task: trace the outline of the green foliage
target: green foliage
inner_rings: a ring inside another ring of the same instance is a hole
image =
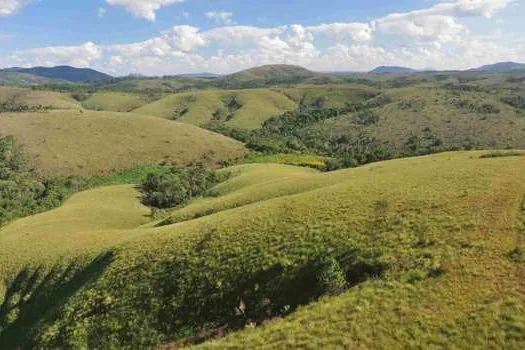
[[[472,112],[486,114],[498,114],[502,111],[498,107],[493,105],[489,103],[479,103],[468,100],[461,99],[463,100],[454,100],[453,105],[457,108],[463,110],[467,112]]]
[[[0,102],[0,113],[21,112],[41,112],[52,109],[50,106],[36,105],[32,106],[22,103],[18,102],[14,97],[4,102]]]
[[[489,153],[481,155],[480,157],[481,159],[492,158],[511,157],[516,157],[525,156],[525,153],[521,152],[511,151],[494,151]]]
[[[409,156],[415,156],[428,154],[440,152],[446,150],[443,140],[435,133],[428,127],[423,129],[422,133],[410,133],[407,138],[404,145],[404,155]]]
[[[37,177],[35,173],[30,169],[22,152],[11,135],[0,139],[0,226],[14,219],[48,210],[56,207],[60,204],[73,193],[78,191],[86,186],[85,180],[77,177],[57,178],[48,178],[42,179]]]
[[[206,169],[203,164],[197,164],[186,167],[174,167],[168,172],[163,174],[153,173],[148,174],[142,183],[141,188],[143,192],[143,202],[150,206],[158,208],[170,208],[182,206],[189,202],[193,198],[203,195],[211,188],[219,183],[223,179],[219,174],[214,171]]]

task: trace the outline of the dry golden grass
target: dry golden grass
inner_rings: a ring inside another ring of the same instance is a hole
[[[45,113],[15,113],[3,114],[0,120],[0,136],[13,135],[24,147],[30,159],[38,171],[48,174],[73,175],[97,175],[111,173],[137,165],[148,164],[157,164],[162,161],[186,164],[192,161],[203,159],[209,163],[241,156],[246,153],[243,145],[229,138],[193,126],[157,118],[132,114],[86,111],[53,111]]]

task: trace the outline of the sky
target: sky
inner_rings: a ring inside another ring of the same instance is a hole
[[[93,68],[114,75],[140,74],[149,75],[168,75],[199,72],[228,73],[266,64],[294,64],[318,71],[366,71],[381,65],[405,66],[418,69],[464,69],[502,61],[525,62],[525,0],[292,0],[0,0],[0,67],[68,65]]]

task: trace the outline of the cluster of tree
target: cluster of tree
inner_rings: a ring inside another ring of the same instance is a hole
[[[73,193],[78,191],[86,186],[85,181],[81,178],[74,177],[62,178],[39,178],[29,166],[20,148],[16,143],[13,137],[8,136],[0,139],[0,226],[14,219],[48,210],[57,207],[68,197]]]
[[[204,195],[210,189],[225,179],[225,176],[207,168],[202,163],[198,163],[185,167],[174,167],[168,172],[163,174],[149,173],[141,185],[141,189],[143,193],[142,199],[145,204],[152,207],[161,209],[178,207],[186,204],[192,199]]]
[[[38,112],[45,111],[51,109],[51,106],[35,105],[29,105],[18,102],[16,99],[10,99],[4,102],[0,102],[0,113],[21,112]]]
[[[520,95],[516,95],[514,96],[510,96],[502,98],[502,102],[503,102],[519,110],[525,110],[525,97]]]
[[[247,147],[263,153],[271,154],[280,153],[306,152],[336,158],[327,164],[327,170],[333,170],[343,167],[349,167],[391,158],[392,154],[392,148],[388,143],[378,140],[367,133],[363,127],[379,122],[379,116],[370,109],[368,104],[350,104],[345,108],[330,108],[326,109],[314,108],[305,108],[292,112],[288,112],[278,117],[272,118],[265,122],[262,128],[251,133],[248,138]],[[340,116],[353,112],[353,121],[358,131],[351,134],[341,135],[322,132],[312,126],[320,122]]]
[[[484,114],[498,114],[502,111],[498,107],[488,103],[478,103],[473,101],[461,99],[459,100],[455,100],[452,102],[455,107],[459,109],[465,110],[467,112],[479,113]]]

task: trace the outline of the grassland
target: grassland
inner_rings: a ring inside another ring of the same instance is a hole
[[[263,122],[269,118],[297,108],[296,104],[285,96],[267,89],[256,89],[252,90],[232,91],[204,91],[188,93],[174,94],[135,110],[134,112],[169,119],[173,119],[185,123],[202,126],[209,122],[214,120],[222,122],[229,126],[244,129],[254,129],[260,127]],[[230,105],[235,100],[235,106]]]
[[[212,335],[262,323],[266,325],[233,333],[221,340],[200,345],[205,348],[425,348],[432,347],[523,348],[525,341],[525,291],[522,252],[523,199],[525,194],[525,157],[518,156],[483,158],[487,152],[461,152],[383,162],[330,173],[282,165],[252,164],[225,169],[234,175],[215,189],[214,198],[200,199],[173,213],[176,223],[156,227],[145,218],[147,209],[139,205],[133,187],[109,187],[76,195],[59,210],[15,222],[0,231],[0,273],[5,281],[4,303],[0,308],[1,346],[34,345],[42,347],[149,347],[174,341],[173,346],[189,345]],[[326,256],[338,260],[351,287],[346,293],[317,300],[306,275],[310,263]],[[275,315],[282,316],[268,323],[264,320]],[[240,300],[245,311],[238,313]]]
[[[0,136],[13,135],[24,148],[33,165],[40,173],[59,175],[100,175],[112,173],[138,165],[165,163],[186,164],[193,161],[201,160],[210,164],[229,159],[243,156],[245,152],[244,147],[239,143],[230,139],[193,126],[152,117],[121,113],[64,110],[45,113],[6,113],[0,117]]]
[[[142,95],[134,93],[105,92],[104,92],[100,92],[89,96],[89,98],[82,102],[82,106],[87,109],[102,111],[123,112],[128,112],[138,108],[148,103],[148,100]]]
[[[0,86],[0,103],[11,101],[30,106],[36,106],[40,105],[57,109],[81,109],[80,104],[68,95],[56,92],[46,91],[38,91],[22,88]]]

